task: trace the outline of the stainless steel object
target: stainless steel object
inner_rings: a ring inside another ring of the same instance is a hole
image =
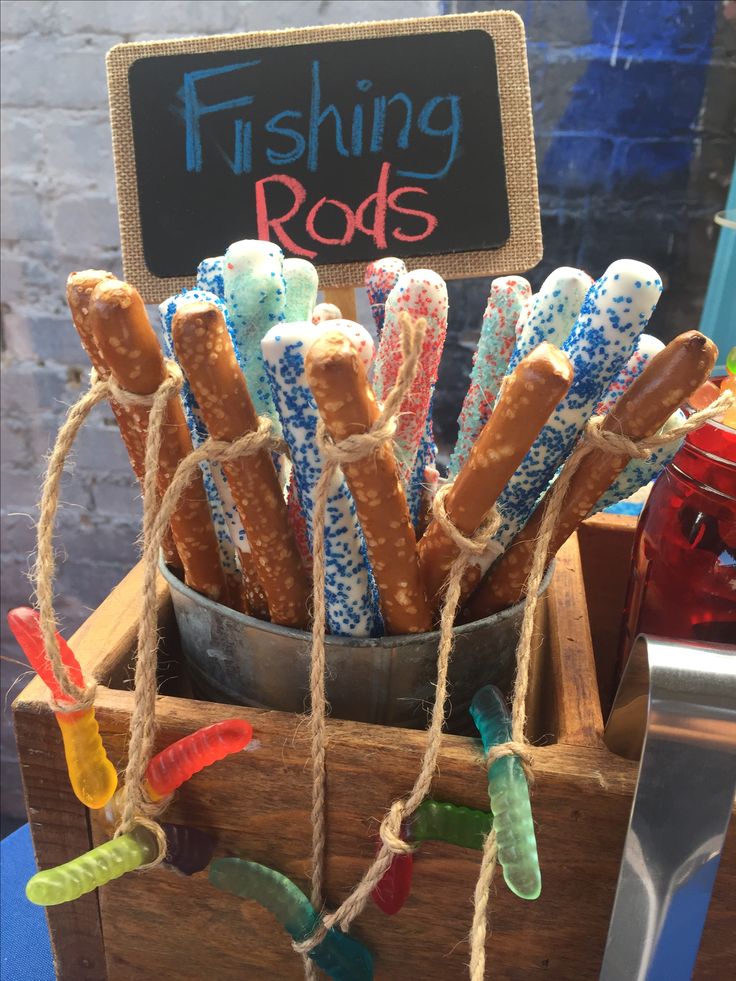
[[[183,652],[197,694],[206,699],[290,712],[302,713],[308,707],[310,634],[267,623],[236,612],[194,593],[161,564],[161,572],[170,587]],[[409,728],[425,728],[434,696],[439,633],[366,639],[326,636],[327,696],[332,717]],[[470,735],[476,733],[467,709],[476,690],[491,682],[507,692],[515,674],[515,651],[523,608],[522,604],[482,620],[455,628],[455,646],[449,671],[452,707],[446,724],[449,732]],[[551,568],[541,586],[544,592],[551,576]]]
[[[601,981],[678,981],[691,978],[736,790],[736,647],[673,642],[642,636],[637,638],[618,691],[604,737],[612,752],[641,762],[601,974]]]

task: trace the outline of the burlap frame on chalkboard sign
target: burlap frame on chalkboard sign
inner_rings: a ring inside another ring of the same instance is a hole
[[[123,263],[126,279],[138,288],[147,302],[159,302],[170,295],[194,284],[194,277],[158,278],[146,268],[142,243],[128,80],[128,70],[134,61],[146,57],[374,38],[458,30],[484,29],[493,37],[496,47],[511,235],[500,249],[404,258],[409,269],[429,265],[446,279],[522,272],[536,265],[543,254],[537,183],[536,164],[524,25],[518,14],[510,11],[490,12],[213,36],[177,40],[118,44],[107,54],[107,73]],[[362,285],[365,263],[320,265],[321,287],[348,287]]]

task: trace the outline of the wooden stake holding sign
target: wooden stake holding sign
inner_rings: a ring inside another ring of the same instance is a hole
[[[220,255],[231,241],[249,238],[271,239],[288,255],[303,256],[318,266],[322,288],[361,286],[365,264],[382,255],[398,255],[411,269],[429,265],[446,279],[524,271],[540,261],[542,249],[524,26],[516,13],[497,12],[119,45],[109,52],[107,64],[121,234],[125,275],[148,302],[157,302],[193,283],[197,264],[203,256]]]

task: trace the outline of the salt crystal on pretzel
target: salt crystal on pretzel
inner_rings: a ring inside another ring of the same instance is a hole
[[[122,390],[145,396],[154,394],[167,377],[165,363],[158,339],[147,317],[144,304],[138,292],[129,284],[116,280],[102,280],[95,288],[90,298],[89,317],[93,336],[114,379]],[[184,568],[186,583],[193,589],[215,600],[227,602],[227,587],[201,474],[197,472],[178,501],[170,522],[175,543]],[[174,396],[166,402],[157,479],[159,494],[163,494],[170,483],[179,464],[192,450],[192,443],[180,400]],[[146,438],[150,407],[130,405],[127,409],[132,425],[142,440]]]
[[[507,368],[516,337],[516,328],[524,303],[531,297],[531,287],[524,278],[516,276],[498,278],[492,281],[471,371],[470,382],[458,421],[459,430],[456,444],[450,460],[449,470],[450,476],[455,476],[469,457],[471,449],[493,410],[493,406]]]
[[[305,518],[310,549],[313,541],[313,527],[316,487],[325,466],[324,456],[317,438],[319,412],[306,379],[305,359],[314,342],[328,330],[341,332],[354,344],[366,369],[370,366],[374,351],[373,341],[367,331],[355,322],[339,319],[324,325],[314,325],[310,322],[280,324],[266,333],[261,345],[285,439],[289,446],[293,468],[292,474],[297,486],[301,511]],[[325,600],[327,621],[332,634],[348,636],[374,636],[379,633],[380,617],[378,598],[353,500],[339,468],[334,474],[330,487],[324,527],[325,559]]]
[[[286,506],[270,451],[264,447],[255,453],[224,464],[230,487],[248,537],[273,622],[303,629],[307,626],[309,593],[307,580],[288,520]],[[232,442],[258,429],[259,421],[237,361],[222,311],[213,303],[193,302],[175,314],[172,329],[175,351],[192,387],[210,434],[214,439]]]
[[[554,346],[545,342],[535,348],[506,379],[493,412],[476,441],[467,460],[444,499],[445,513],[454,526],[467,537],[474,534],[487,517],[506,483],[532,444],[550,414],[570,386],[573,372],[568,358]],[[435,611],[439,610],[452,564],[459,554],[458,548],[436,519],[431,522],[418,547],[420,565],[428,596]],[[482,566],[472,563],[463,578],[460,603],[468,597],[481,577]]]
[[[602,424],[602,431],[619,434],[634,441],[655,434],[680,404],[708,378],[715,364],[718,348],[698,331],[689,331],[674,339],[649,364],[617,402]],[[484,617],[514,604],[522,599],[548,499],[544,497],[521,532],[517,534],[507,550],[467,603],[467,614],[470,619]],[[613,452],[594,446],[575,471],[568,486],[547,552],[547,562],[594,507],[602,495],[624,468],[630,457],[624,452]]]
[[[646,333],[642,333],[637,340],[635,349],[628,359],[611,382],[604,396],[599,403],[595,410],[595,415],[602,415],[610,411],[619,397],[625,392],[644,369],[650,360],[666,346],[658,339]]]
[[[74,324],[83,347],[100,379],[109,377],[110,370],[105,362],[94,338],[89,319],[89,307],[91,294],[98,283],[104,280],[115,280],[114,274],[101,270],[87,270],[71,273],[68,278],[66,290],[68,303]],[[131,417],[127,408],[110,399],[110,406],[114,415],[134,473],[139,482],[143,485],[144,471],[145,446],[137,427],[137,422]],[[166,563],[172,569],[183,571],[170,529],[167,530],[162,546]]]
[[[367,546],[372,569],[377,583],[386,632],[392,635],[430,631],[432,627],[432,618],[421,578],[416,551],[416,540],[391,443],[383,442],[371,453],[354,462],[343,462],[342,468],[354,501]],[[379,417],[380,411],[359,354],[345,335],[338,331],[328,331],[314,343],[306,359],[307,379],[329,435],[338,443],[350,435],[367,433]]]

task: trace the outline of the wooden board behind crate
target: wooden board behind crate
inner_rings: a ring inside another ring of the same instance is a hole
[[[561,552],[542,621],[550,631],[535,668],[531,704],[534,734],[557,733],[561,742],[536,749],[534,810],[543,876],[543,896],[534,904],[515,899],[497,876],[492,893],[487,976],[514,979],[593,979],[598,977],[637,767],[612,755],[599,743],[600,722],[590,630],[581,600],[582,566],[575,538]],[[128,876],[73,904],[48,910],[60,981],[124,981],[174,977],[181,981],[301,978],[303,972],[286,936],[264,910],[211,889],[204,874],[188,879],[160,870]],[[279,868],[308,890],[309,854],[309,737],[303,718],[163,696],[158,699],[159,748],[201,726],[235,715],[251,721],[261,745],[257,751],[238,754],[197,775],[179,794],[166,817],[210,830],[218,837],[218,854],[240,854]],[[413,893],[399,916],[388,919],[371,905],[359,919],[353,932],[375,952],[377,981],[394,981],[410,971],[416,978],[450,981],[467,977],[467,934],[480,854],[437,843],[423,844],[416,860]],[[374,852],[371,837],[388,805],[411,786],[425,741],[421,733],[331,720],[328,724],[328,853],[326,894],[331,903],[339,902],[357,881]],[[40,683],[34,681],[15,703],[16,724],[35,848],[42,867],[57,864],[104,840],[104,831],[94,817],[90,823],[68,787],[60,741]],[[139,609],[141,569],[135,569],[71,641],[87,671],[99,665],[102,679],[119,686],[127,671]],[[730,898],[736,885],[736,834],[730,833],[723,856],[695,976],[702,979],[728,977],[736,951],[736,925]],[[445,737],[434,788],[436,798],[487,808],[486,782],[477,742],[459,737]],[[100,685],[97,714],[112,760],[123,768],[132,692]],[[161,628],[172,648],[176,637],[165,587],[160,583]],[[609,573],[598,565],[599,578]]]

